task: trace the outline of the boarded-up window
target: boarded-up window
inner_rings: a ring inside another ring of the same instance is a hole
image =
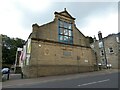
[[[63,51],[63,55],[66,56],[71,56],[71,51]]]

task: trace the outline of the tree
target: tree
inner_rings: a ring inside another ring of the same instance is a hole
[[[22,48],[25,42],[26,41],[19,38],[11,38],[6,35],[2,35],[2,45],[3,43],[2,48],[2,64],[9,64],[13,65],[14,61],[15,63],[16,53],[17,47],[18,47]]]

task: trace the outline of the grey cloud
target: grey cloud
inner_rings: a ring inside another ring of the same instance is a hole
[[[19,11],[20,10],[23,14],[22,22],[21,23],[24,28],[28,28],[32,26],[31,25],[34,23],[38,23],[41,24],[46,23],[53,20],[54,16],[54,12],[57,11],[59,11],[57,12],[64,10],[62,9],[67,8],[68,12],[74,17],[76,18],[76,23],[80,23],[79,26],[81,23],[81,27],[83,23],[83,26],[87,21],[84,19],[87,17],[91,15],[91,14],[95,14],[95,16],[97,15],[102,16],[100,15],[105,15],[110,8],[114,6],[115,3],[111,2],[55,2],[57,3],[52,3],[51,7],[50,7],[46,10],[43,12],[33,12],[30,10],[26,9],[26,8],[19,5],[16,5]]]

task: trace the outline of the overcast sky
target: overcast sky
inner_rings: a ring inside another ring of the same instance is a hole
[[[85,0],[83,0],[87,2],[83,2],[80,0],[68,2],[67,0],[61,0],[61,2],[50,1],[46,0],[2,0],[0,3],[0,34],[4,34],[10,36],[8,37],[12,37],[17,38],[15,37],[21,38],[25,40],[27,40],[27,39],[29,35],[32,31],[32,24],[37,23],[40,25],[47,23],[53,20],[54,18],[54,13],[55,11],[60,12],[64,10],[65,7],[69,13],[74,17],[76,18],[75,23],[79,30],[86,36],[90,36],[94,37],[94,34],[97,38],[98,31],[101,31],[103,33],[103,37],[107,36],[108,34],[117,33],[118,33],[118,4],[117,0],[107,0],[110,2],[94,2],[92,1],[88,2]],[[98,0],[100,1],[102,0]]]

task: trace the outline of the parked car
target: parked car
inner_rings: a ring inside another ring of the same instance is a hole
[[[8,68],[4,68],[1,70],[2,76],[2,80],[7,80],[5,79],[9,80],[10,69]]]
[[[10,73],[10,69],[8,68],[4,68],[1,70],[2,74],[6,74]]]

